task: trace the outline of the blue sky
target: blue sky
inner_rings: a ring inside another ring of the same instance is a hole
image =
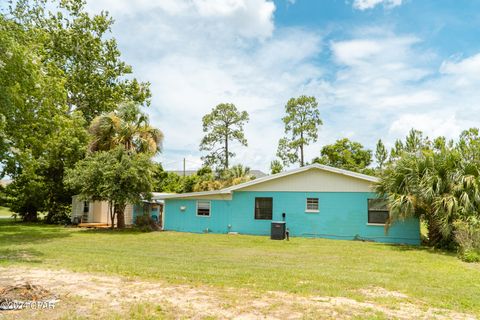
[[[287,98],[304,94],[313,95],[317,98],[324,123],[319,132],[319,141],[307,148],[307,159],[317,157],[322,146],[344,137],[358,141],[372,149],[380,137],[390,146],[396,138],[403,137],[413,126],[432,136],[456,137],[463,129],[479,125],[480,77],[480,1],[430,0],[280,0],[273,2],[266,0],[100,0],[91,1],[87,7],[92,13],[102,9],[109,10],[116,21],[113,31],[125,60],[133,65],[135,77],[152,83],[152,106],[148,109],[152,124],[163,130],[165,135],[164,151],[161,159],[167,169],[180,169],[185,156],[188,168],[197,169],[201,164],[198,145],[202,136],[201,117],[220,102],[231,102],[250,113],[251,119],[246,129],[249,148],[234,146],[237,157],[233,160],[256,169],[268,170],[269,162],[274,159],[278,140],[284,134],[281,119]]]

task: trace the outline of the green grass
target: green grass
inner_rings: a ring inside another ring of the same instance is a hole
[[[235,235],[193,234],[169,232],[142,233],[133,231],[120,232],[84,230],[34,224],[23,224],[0,220],[0,266],[28,265],[36,267],[65,268],[72,270],[113,274],[151,279],[161,279],[169,282],[247,288],[258,291],[277,290],[301,294],[341,296],[363,299],[358,289],[376,286],[404,293],[411,297],[412,302],[476,314],[480,316],[480,264],[464,264],[451,253],[419,247],[401,246],[336,240],[294,238],[289,241],[273,241],[266,237]]]

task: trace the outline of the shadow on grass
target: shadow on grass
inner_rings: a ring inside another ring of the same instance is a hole
[[[457,253],[454,251],[444,249],[440,249],[426,246],[422,245],[418,246],[409,245],[391,244],[387,244],[385,245],[393,251],[408,252],[424,252],[437,255],[456,257]]]
[[[28,244],[45,241],[45,240],[69,237],[71,233],[64,232],[63,227],[48,225],[41,223],[28,223],[9,221],[0,221],[0,247],[2,247],[19,244]]]
[[[135,228],[115,229],[111,230],[113,229],[108,228],[96,229],[93,228],[89,229],[85,228],[81,228],[78,232],[84,234],[96,234],[115,235],[136,234],[142,234],[156,232],[161,232],[159,231],[143,231],[139,229]]]
[[[16,263],[21,262],[36,263],[40,263],[42,262],[41,258],[44,254],[34,249],[0,249],[0,267],[2,263]]]

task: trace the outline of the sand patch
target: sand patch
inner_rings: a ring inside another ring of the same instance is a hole
[[[59,297],[58,305],[69,305],[69,315],[89,317],[92,307],[107,317],[112,312],[121,312],[138,303],[146,303],[169,307],[174,310],[174,318],[201,319],[207,317],[226,319],[349,319],[361,316],[366,318],[380,315],[394,319],[476,319],[475,316],[401,301],[393,306],[387,306],[371,301],[357,301],[353,299],[341,297],[302,296],[283,292],[271,292],[261,293],[250,290],[234,288],[221,288],[206,286],[174,285],[159,281],[147,281],[114,276],[80,273],[62,270],[34,269],[26,268],[0,268],[0,287],[27,282],[42,286]],[[367,299],[379,296],[388,296],[404,300],[409,296],[379,288],[370,288],[361,291]],[[11,314],[7,311],[2,314],[8,317],[21,319],[30,315],[28,310],[23,310],[19,313]],[[49,311],[47,319],[65,317],[61,310]]]

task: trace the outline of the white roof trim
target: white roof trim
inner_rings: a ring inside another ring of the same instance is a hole
[[[254,185],[280,178],[295,174],[313,169],[317,169],[325,171],[343,175],[354,178],[370,182],[378,182],[379,178],[346,170],[332,167],[315,163],[310,165],[264,177],[260,178],[254,180],[229,187],[224,189],[211,191],[197,192],[178,194],[165,195],[160,199],[180,198],[200,196],[216,195],[221,194],[229,194],[233,191],[245,188]]]
[[[164,194],[156,196],[155,199],[162,199],[181,198],[192,197],[205,196],[223,194],[230,194],[231,192],[226,189],[223,189],[219,190],[208,191],[196,192],[185,193],[173,194],[175,193],[169,194]]]

